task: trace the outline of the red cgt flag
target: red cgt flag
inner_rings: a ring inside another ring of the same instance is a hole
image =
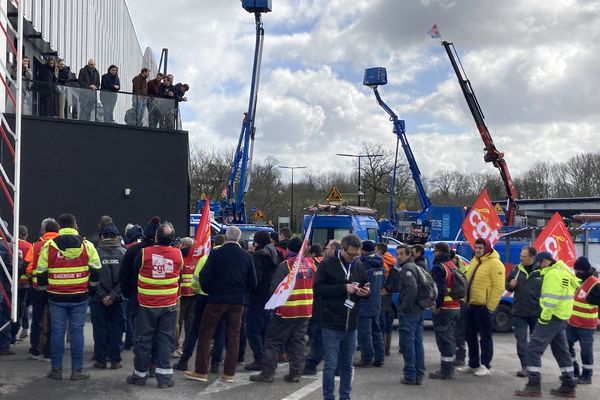
[[[563,261],[568,265],[572,267],[576,259],[576,253],[573,240],[560,214],[556,212],[537,238],[533,245],[538,251],[546,251],[552,254],[553,258],[557,260],[559,259]]]
[[[476,239],[481,238],[489,240],[493,247],[499,239],[499,230],[503,225],[489,197],[487,190],[485,188],[473,205],[462,224],[462,231],[473,249],[474,245]]]
[[[209,200],[207,197],[196,232],[195,241],[187,255],[185,261],[186,265],[196,265],[201,257],[209,252],[211,242],[210,238],[211,234],[210,221],[210,211]]]

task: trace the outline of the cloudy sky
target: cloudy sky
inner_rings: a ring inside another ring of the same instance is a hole
[[[443,48],[426,33],[437,22],[444,39],[455,43],[478,98],[497,147],[504,151],[513,175],[518,175],[537,160],[562,160],[583,151],[600,151],[600,50],[600,0],[372,0],[359,2],[344,0],[273,0],[273,12],[263,16],[266,35],[257,114],[255,158],[275,157],[282,164],[306,165],[317,171],[352,168],[348,161],[334,155],[339,152],[359,152],[363,140],[387,144],[393,151],[396,141],[385,112],[376,105],[372,91],[361,84],[365,67],[387,66],[389,85],[379,88],[383,98],[406,122],[408,137],[423,174],[431,176],[438,170],[493,171],[493,167],[483,162],[482,143]],[[150,46],[158,57],[163,46],[169,48],[169,69],[179,81],[188,82],[192,88],[183,112],[192,143],[202,146],[235,146],[248,101],[255,32],[253,16],[242,9],[239,0],[201,0],[127,0],[142,46]]]

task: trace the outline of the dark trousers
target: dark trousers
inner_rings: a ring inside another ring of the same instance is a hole
[[[289,374],[292,376],[301,376],[303,371],[305,358],[304,353],[304,336],[308,327],[309,318],[282,318],[276,315],[271,318],[267,327],[265,346],[265,353],[263,363],[262,374],[268,376],[274,376],[277,365],[277,357],[281,348],[285,348],[287,352],[289,363]]]
[[[467,310],[467,305],[462,301],[459,303],[461,304],[460,315],[455,326],[456,355],[456,362],[464,363],[466,356],[466,339],[465,322],[465,318]]]
[[[191,357],[196,346],[198,340],[202,316],[205,308],[208,303],[208,296],[196,295],[196,299],[194,303],[194,314],[192,323],[190,329],[189,336],[186,332],[186,334],[183,346],[182,355],[180,359],[180,363],[186,363]]]
[[[493,356],[493,347],[492,330],[493,328],[492,315],[485,305],[468,305],[465,320],[465,328],[466,340],[468,345],[469,361],[469,367],[474,368],[479,368],[481,364],[491,369],[491,363]]]
[[[404,378],[410,381],[419,381],[425,375],[424,345],[423,347],[423,314],[401,314],[399,317],[399,330],[401,337],[400,341],[401,343],[402,354],[404,359]]]
[[[250,303],[246,311],[246,319],[247,323],[246,330],[248,343],[253,352],[254,358],[257,362],[262,362],[264,354],[265,339],[266,331],[270,313],[269,310],[264,310],[264,303]]]
[[[125,347],[133,346],[134,331],[135,323],[135,319],[137,315],[138,305],[137,297],[134,293],[127,301],[126,306],[126,320],[125,343]]]
[[[183,330],[186,338],[189,336],[193,321],[195,308],[194,306],[195,302],[195,296],[182,296],[179,300],[179,310],[177,327],[176,336],[176,347],[179,347],[180,343],[180,339],[182,330]]]
[[[365,364],[372,364],[374,360],[378,362],[384,362],[385,352],[382,331],[380,325],[379,316],[373,317],[366,317],[360,316],[358,323],[358,343],[361,354],[361,361]]]
[[[305,365],[306,370],[316,370],[319,363],[323,360],[324,356],[323,337],[322,333],[322,329],[319,323],[315,321],[314,323],[312,337],[310,354],[306,360]]]
[[[526,357],[527,345],[529,340],[529,336],[533,333],[538,318],[537,316],[529,317],[525,317],[513,315],[512,320],[513,320],[514,334],[516,339],[517,353],[523,369],[525,369],[526,365]]]
[[[548,345],[550,344],[553,355],[559,366],[562,374],[561,379],[562,383],[568,386],[575,387],[577,383],[574,377],[574,369],[569,351],[565,330],[567,326],[567,322],[553,317],[547,324],[543,324],[537,323],[527,347],[527,371],[530,384],[540,384],[541,380],[541,376],[540,372],[541,366],[541,358]]]
[[[135,321],[134,358],[134,374],[142,378],[147,378],[151,360],[156,366],[156,378],[159,384],[163,384],[167,383],[172,379],[173,371],[171,364],[171,355],[174,350],[175,340],[176,319],[177,315],[176,306],[170,307],[161,307],[157,308],[139,307]]]
[[[442,309],[437,313],[432,313],[432,319],[437,347],[441,355],[441,362],[454,362],[456,351],[455,326],[460,317],[460,310],[452,310]]]
[[[37,356],[43,353],[45,356],[49,356],[50,352],[50,333],[48,313],[48,299],[47,292],[33,289],[30,293],[32,302],[32,317],[30,333],[30,354]]]
[[[10,310],[4,299],[2,295],[0,295],[0,351],[5,351],[10,349],[11,339],[11,325],[4,326],[10,321]],[[7,295],[10,296],[10,293],[7,289]],[[0,282],[0,286],[4,283]],[[4,288],[5,288],[9,285],[5,285]]]
[[[121,362],[121,342],[125,326],[125,318],[122,305],[120,301],[116,301],[109,306],[104,305],[101,301],[95,299],[90,302],[91,320],[93,327],[94,353],[96,357],[96,361],[101,364],[105,364],[109,361],[114,364]]]
[[[19,287],[17,294],[17,322],[11,323],[11,329],[12,341],[16,340],[16,337],[21,328],[25,329],[29,329],[29,321],[27,309],[28,301],[28,294],[29,288],[25,287]]]
[[[591,378],[593,374],[594,355],[593,352],[594,339],[595,329],[579,328],[569,325],[566,327],[566,335],[570,353],[573,361],[574,367],[577,363],[577,358],[574,346],[576,342],[579,342],[581,350],[582,371],[585,378]]]
[[[227,333],[227,324],[225,319],[222,319],[216,329],[213,338],[213,345],[211,355],[211,363],[217,365],[221,363],[223,359],[223,355],[227,342],[226,331]],[[247,346],[246,321],[246,315],[245,311],[242,315],[242,321],[240,326],[239,343],[238,362],[244,362],[245,354],[245,350]]]
[[[205,309],[202,318],[197,350],[196,356],[195,371],[200,374],[208,374],[209,352],[210,341],[218,325],[222,318],[226,320],[227,329],[226,333],[227,341],[226,348],[227,352],[224,367],[224,374],[234,376],[239,354],[240,329],[244,307],[240,304],[208,304]]]

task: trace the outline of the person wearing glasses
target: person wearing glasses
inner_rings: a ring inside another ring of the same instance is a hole
[[[316,276],[314,290],[315,295],[320,298],[320,324],[322,328],[322,333],[325,361],[323,376],[323,394],[324,400],[335,400],[335,371],[338,364],[340,371],[340,383],[339,394],[341,399],[350,399],[354,355],[357,347],[357,325],[361,299],[370,296],[367,273],[359,259],[362,245],[360,238],[355,235],[347,235],[342,239],[340,248],[333,257],[326,257],[319,265]]]

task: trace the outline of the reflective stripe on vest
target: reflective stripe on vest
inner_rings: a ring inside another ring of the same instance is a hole
[[[444,309],[450,309],[452,310],[456,309],[460,309],[460,304],[459,300],[454,299],[450,296],[450,292],[453,286],[453,280],[452,269],[457,267],[450,262],[445,262],[441,264],[444,268],[446,275],[445,279],[446,283],[446,289],[444,295],[443,302],[441,308]]]
[[[313,298],[313,287],[316,269],[312,259],[308,258],[303,258],[302,262],[299,267],[292,293],[284,304],[276,309],[276,315],[285,318],[306,318],[312,316]],[[294,259],[286,261],[288,267],[288,271],[292,271]],[[292,260],[292,265],[289,264]]]
[[[82,243],[82,250],[78,257],[74,258],[66,258],[51,242],[48,248],[48,281],[47,292],[55,294],[64,295],[88,293],[89,271],[89,258],[86,245]]]
[[[195,265],[185,265],[182,272],[181,277],[181,293],[180,291],[181,296],[193,296],[194,294],[192,286],[193,278],[193,274],[195,269]]]
[[[138,274],[138,301],[140,306],[149,307],[167,307],[176,305],[179,291],[179,282],[183,259],[179,249],[171,247],[157,245],[142,249],[142,265]]]
[[[578,288],[575,294],[573,308],[571,317],[569,319],[569,325],[580,328],[596,329],[598,321],[598,307],[594,305],[589,304],[586,299],[588,294],[600,280],[592,275]]]
[[[33,244],[33,258],[32,263],[33,267],[32,272],[32,284],[33,288],[38,288],[37,271],[37,265],[39,258],[40,252],[46,242],[47,241],[41,240],[39,240]]]

